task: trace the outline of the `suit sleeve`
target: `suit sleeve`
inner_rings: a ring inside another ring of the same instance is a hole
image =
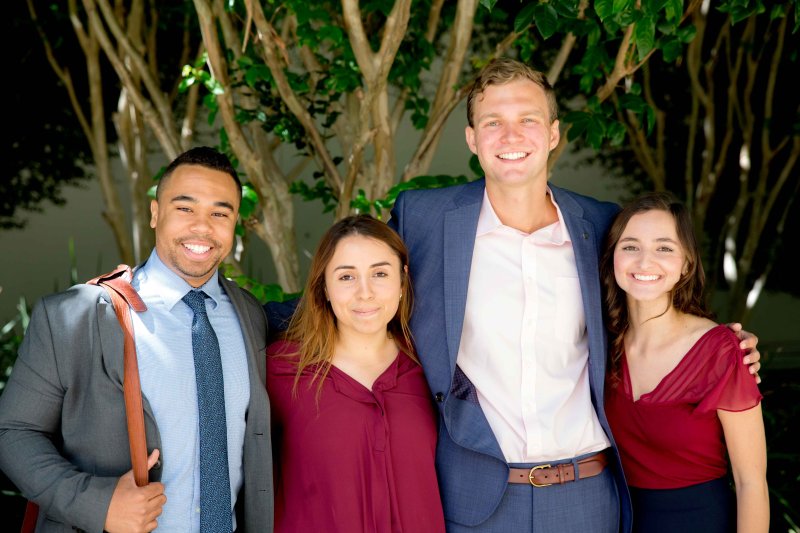
[[[60,422],[62,407],[66,388],[59,374],[59,364],[69,364],[57,358],[69,357],[70,353],[56,353],[46,302],[42,301],[34,311],[10,378],[0,398],[0,467],[25,496],[39,505],[42,513],[53,519],[87,531],[102,531],[111,498],[118,478],[93,476],[80,471],[62,455],[56,443],[61,441]]]
[[[402,218],[401,214],[405,204],[405,194],[400,192],[395,202],[390,213],[390,218],[387,224],[403,238]]]
[[[274,302],[276,301],[267,302],[264,306],[264,311],[267,317],[268,329],[270,336],[268,339],[268,344],[277,340],[278,334],[286,330],[299,302],[299,297],[285,302]]]

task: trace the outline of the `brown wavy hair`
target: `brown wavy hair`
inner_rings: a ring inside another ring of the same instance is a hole
[[[400,259],[401,296],[397,312],[386,327],[402,351],[418,363],[409,325],[413,304],[413,294],[408,273],[408,251],[400,236],[386,224],[367,215],[355,215],[344,218],[333,225],[322,238],[313,257],[303,295],[286,331],[284,339],[298,344],[297,353],[285,354],[298,357],[298,365],[294,385],[295,394],[302,372],[309,367],[316,366],[311,383],[318,380],[317,395],[321,392],[322,385],[330,370],[338,333],[336,317],[326,296],[325,271],[333,256],[340,241],[347,237],[359,235],[385,243]]]
[[[526,79],[533,82],[544,90],[548,106],[549,118],[551,124],[558,119],[558,106],[554,90],[545,74],[532,68],[525,64],[510,58],[502,57],[491,60],[479,73],[473,83],[467,97],[467,117],[469,126],[474,127],[473,113],[475,100],[484,93],[490,85],[501,85],[522,79]]]
[[[686,270],[671,291],[671,304],[679,312],[709,318],[713,315],[707,309],[704,297],[705,275],[701,261],[699,248],[690,215],[686,207],[671,194],[666,192],[643,194],[625,206],[616,217],[608,231],[600,264],[600,275],[605,297],[605,311],[606,325],[609,332],[609,366],[612,385],[619,383],[621,372],[621,358],[624,351],[624,336],[629,326],[629,321],[626,294],[617,284],[614,271],[614,254],[616,246],[631,218],[635,215],[654,210],[664,211],[671,214],[675,222],[677,235],[686,256]]]

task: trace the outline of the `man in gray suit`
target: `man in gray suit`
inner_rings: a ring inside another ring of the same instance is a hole
[[[167,166],[151,206],[151,224],[156,234],[156,246],[147,262],[135,271],[132,283],[147,306],[147,312],[132,314],[145,415],[150,485],[137,487],[132,477],[123,394],[123,336],[112,306],[103,288],[83,284],[43,299],[35,309],[14,370],[0,399],[0,467],[26,497],[40,505],[36,531],[151,531],[158,526],[160,531],[273,531],[273,501],[269,409],[265,388],[266,319],[257,300],[218,273],[219,265],[232,249],[236,217],[241,199],[241,182],[226,156],[206,147],[189,150]],[[200,377],[207,353],[215,353],[214,400],[208,400],[208,385]],[[224,490],[204,490],[211,477],[230,489],[230,507]],[[205,406],[210,402],[220,409],[212,416]],[[211,507],[217,510],[216,522],[208,520]],[[219,475],[209,476],[211,462]]]

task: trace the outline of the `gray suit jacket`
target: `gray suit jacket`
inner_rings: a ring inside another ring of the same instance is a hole
[[[102,531],[111,497],[119,476],[131,469],[123,393],[123,337],[115,314],[104,288],[78,284],[65,292],[45,297],[35,308],[14,369],[0,400],[0,467],[26,497],[40,505],[37,531]],[[220,281],[238,314],[247,352],[251,388],[244,445],[245,484],[237,500],[237,511],[243,511],[238,520],[239,530],[269,532],[273,530],[273,492],[268,400],[265,387],[266,323],[262,307],[254,297],[220,275]],[[146,396],[144,406],[148,452],[161,447],[159,432]],[[160,480],[162,467],[159,461],[150,472],[151,481]]]

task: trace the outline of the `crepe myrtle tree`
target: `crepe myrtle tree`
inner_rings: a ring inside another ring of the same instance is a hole
[[[703,238],[709,297],[716,288],[727,288],[727,298],[718,308],[720,319],[746,322],[774,270],[781,268],[780,254],[788,254],[783,238],[800,230],[795,203],[800,185],[798,158],[800,154],[800,94],[793,87],[793,74],[798,68],[797,32],[800,25],[797,0],[769,3],[743,0],[716,2],[689,2],[680,12],[681,2],[627,2],[628,8],[613,14],[611,2],[596,2],[591,13],[607,31],[622,30],[626,21],[637,20],[621,37],[633,46],[622,56],[609,54],[603,32],[581,49],[582,58],[560,82],[576,95],[591,95],[582,107],[565,114],[567,140],[595,147],[599,158],[622,177],[631,194],[644,190],[670,190],[691,207],[697,234]],[[800,288],[786,267],[772,287],[798,294]],[[622,62],[641,65],[618,78],[608,74]],[[663,7],[658,15],[644,11],[647,5]],[[616,83],[609,94],[609,81]]]
[[[127,115],[135,118],[131,137],[142,144],[119,145],[122,154],[142,153],[152,139],[169,160],[191,141],[198,101],[202,98],[209,122],[220,130],[219,145],[233,157],[248,183],[243,208],[244,225],[267,244],[275,263],[279,284],[290,293],[299,290],[299,266],[294,235],[293,193],[320,202],[338,218],[354,211],[370,210],[383,216],[401,188],[442,186],[468,178],[427,175],[447,118],[469,91],[469,80],[492,56],[513,55],[546,72],[562,100],[562,138],[551,159],[551,164],[576,139],[604,154],[627,148],[635,155],[636,175],[661,188],[648,162],[659,152],[658,139],[667,129],[657,97],[669,84],[652,85],[653,71],[685,72],[704,35],[703,18],[726,15],[737,28],[765,18],[796,32],[796,0],[781,3],[766,15],[760,2],[743,0],[719,3],[709,9],[707,3],[672,0],[554,0],[550,2],[407,0],[280,2],[197,0],[174,7],[167,25],[163,6],[153,1],[72,0],[68,5],[76,20],[91,31],[118,81]],[[180,54],[164,54],[154,43],[166,35],[181,35]],[[705,213],[712,212],[716,196],[704,185]],[[418,131],[415,137],[397,134],[406,118]],[[180,57],[182,69],[164,67],[159,57]],[[777,155],[771,159],[784,162],[784,174],[791,176],[793,158]],[[398,146],[414,146],[410,158],[398,160]],[[774,145],[775,154],[785,153],[790,141]],[[300,179],[301,172],[310,166],[312,181]],[[766,63],[763,54],[749,58],[756,64]],[[680,187],[681,196],[694,205],[694,200]],[[702,112],[689,115],[703,124]],[[705,150],[695,147],[692,162]],[[764,209],[771,212],[780,203],[775,201]],[[655,146],[649,153],[642,142]],[[774,40],[784,40],[787,29]],[[282,158],[295,163],[281,166]]]
[[[642,13],[654,20],[671,21],[670,39],[679,40],[678,30],[685,13],[680,3],[640,6],[631,2],[601,3],[558,1],[545,4],[464,0],[446,4],[440,0],[416,2],[405,0],[360,3],[355,0],[308,2],[295,0],[279,3],[194,0],[205,49],[204,60],[184,70],[186,88],[202,82],[215,98],[210,108],[223,127],[223,145],[235,155],[256,193],[258,205],[246,225],[269,244],[284,281],[297,274],[291,193],[318,200],[338,218],[355,211],[371,210],[383,216],[401,188],[440,186],[467,178],[426,175],[448,117],[469,91],[469,79],[492,57],[513,53],[528,61],[535,55],[554,84],[568,65],[587,68],[583,51],[601,46],[613,61],[580,88],[598,102],[606,101],[618,88],[621,80],[638,70],[662,45],[634,33]],[[276,151],[287,148],[304,156],[293,169],[282,169],[276,161]],[[419,132],[415,139],[397,133],[405,116]],[[310,162],[313,166],[313,185],[297,178],[298,170]],[[401,143],[415,147],[409,159],[398,162],[398,147]],[[567,142],[566,135],[553,160],[561,153]]]

